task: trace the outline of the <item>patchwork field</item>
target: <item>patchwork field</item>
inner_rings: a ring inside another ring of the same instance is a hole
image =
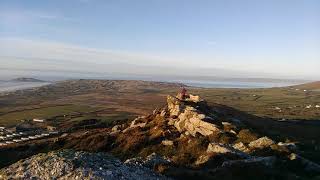
[[[62,82],[30,90],[22,90],[0,96],[0,126],[11,126],[16,124],[23,120],[36,118],[55,119],[73,121],[79,121],[87,119],[98,119],[103,120],[113,118],[118,120],[146,114],[158,107],[160,107],[164,104],[165,96],[169,94],[176,94],[179,90],[181,84],[160,83],[137,81],[116,81],[82,80]],[[277,120],[316,120],[320,119],[320,93],[313,83],[312,86],[306,85],[306,89],[293,87],[261,89],[214,89],[198,88],[188,87],[189,93],[198,94],[212,104],[222,104],[259,117],[265,117]]]
[[[78,132],[82,135],[100,128],[111,128],[120,121],[124,122],[131,120],[140,115],[149,115],[154,109],[165,106],[167,94],[174,95],[181,89],[181,84],[147,82],[143,81],[119,81],[97,80],[75,80],[62,82],[42,87],[26,90],[21,90],[5,94],[0,96],[0,126],[13,127],[21,123],[22,120],[30,120],[34,118],[43,118],[48,121],[41,126],[51,125],[55,126],[62,133],[66,132],[77,134]],[[187,87],[188,93],[200,95],[217,112],[221,112],[223,118],[235,117],[242,122],[245,122],[257,132],[281,141],[298,142],[303,156],[319,162],[320,158],[318,151],[320,147],[320,134],[319,130],[320,124],[320,92],[318,87],[308,86],[261,89],[233,89],[203,88]],[[8,150],[17,161],[20,157],[16,154],[24,155],[26,150],[16,149],[14,151]],[[39,148],[40,152],[51,150],[46,141]],[[102,135],[97,135],[96,139],[85,139],[91,144],[93,140],[100,143],[100,140],[106,138]],[[61,144],[69,148],[73,144]],[[7,159],[2,165],[12,161]],[[80,147],[87,147],[87,142]],[[52,138],[53,143],[56,138]],[[56,148],[56,145],[50,148]],[[34,153],[34,150],[28,153]]]

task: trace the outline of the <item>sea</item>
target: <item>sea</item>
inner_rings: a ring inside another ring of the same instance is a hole
[[[31,88],[38,87],[50,84],[49,82],[23,82],[7,81],[0,81],[0,92],[6,92],[18,90],[27,89]]]
[[[175,82],[179,82],[185,84],[189,86],[199,87],[206,88],[242,88],[246,89],[246,88],[250,89],[255,88],[266,88],[279,87],[283,87],[301,84],[301,82],[297,83],[298,82],[283,82],[257,81],[258,82],[252,81],[221,81],[217,80],[209,81],[193,81],[184,80],[180,81],[173,81]]]

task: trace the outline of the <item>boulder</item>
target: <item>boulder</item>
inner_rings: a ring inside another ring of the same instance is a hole
[[[209,161],[211,156],[207,154],[199,156],[195,163],[193,164],[197,165],[200,165],[205,163]]]
[[[146,122],[143,121],[145,120],[144,117],[139,117],[135,119],[131,122],[131,123],[129,127],[130,128],[141,127],[145,127],[146,123]]]
[[[184,108],[184,103],[182,102],[178,99],[174,97],[169,95],[168,97],[167,95],[167,104],[170,115],[171,116],[178,116],[183,108]]]
[[[167,111],[166,110],[162,110],[160,114],[161,117],[165,117],[167,113]]]
[[[162,145],[167,146],[172,146],[173,145],[173,141],[169,140],[163,140],[161,143]]]
[[[234,143],[233,148],[243,152],[246,153],[250,152],[249,148],[244,144],[244,143],[240,142],[235,144]]]
[[[249,143],[249,147],[254,148],[262,149],[268,147],[269,147],[274,144],[275,144],[274,141],[269,138],[265,136],[266,137],[262,137],[256,140]]]
[[[152,179],[156,180],[161,179],[169,179],[164,176],[160,175],[148,168],[133,164],[127,165],[107,154],[103,153],[92,153],[69,150],[63,150],[61,151],[57,151],[36,155],[18,162],[0,170],[0,179],[33,179],[38,180],[42,179],[46,180],[55,179],[67,180],[68,179],[108,179],[112,180],[123,179]]]
[[[279,142],[277,145],[288,148],[289,149],[295,151],[297,150],[297,147],[295,143],[291,142],[289,143]]]
[[[196,102],[196,103],[201,101],[201,100],[200,96],[198,96],[190,94],[188,99],[186,100],[189,101]]]
[[[225,146],[221,144],[215,143],[211,143],[208,145],[207,152],[208,153],[216,153],[220,154],[231,153],[231,150]]]
[[[112,128],[112,132],[116,132],[121,130],[121,125],[116,125]]]

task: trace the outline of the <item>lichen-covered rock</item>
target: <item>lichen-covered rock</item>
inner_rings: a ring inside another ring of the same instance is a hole
[[[201,100],[200,96],[190,94],[189,97],[188,99],[187,97],[187,101],[189,101],[196,102],[196,103],[201,101]]]
[[[184,108],[184,103],[182,102],[178,99],[172,96],[167,96],[167,103],[170,116],[178,116],[183,108]]]
[[[231,153],[231,149],[221,144],[215,143],[211,143],[208,145],[207,152],[208,153],[215,153],[220,154]]]
[[[234,143],[233,148],[234,148],[245,153],[246,153],[250,152],[249,148],[244,144],[241,142],[239,142],[235,144]]]
[[[149,168],[149,169],[153,169],[156,166],[162,164],[170,164],[171,162],[167,159],[156,154],[157,153],[153,153],[151,154],[145,158],[139,157],[128,159],[124,162],[124,164],[132,166],[131,165],[137,166],[136,165]]]
[[[193,136],[194,136],[198,133],[204,136],[207,136],[214,133],[215,132],[220,132],[220,130],[215,124],[211,123],[205,121],[205,119],[209,119],[212,120],[212,118],[208,117],[204,114],[200,112],[194,107],[186,104],[182,101],[174,97],[168,95],[167,99],[168,109],[170,113],[171,117],[176,117],[176,119],[172,119],[171,118],[167,125],[172,125],[172,124],[176,127],[179,132],[184,133],[182,132],[187,132]],[[196,101],[191,101],[194,102]]]
[[[57,179],[61,180],[76,179],[129,179],[167,179],[166,177],[158,174],[147,168],[135,165],[126,165],[111,156],[104,153],[91,153],[68,150],[61,151],[55,151],[45,154],[39,154],[18,162],[10,166],[0,170],[0,179],[25,179],[46,180]]]
[[[121,129],[121,125],[115,125],[114,127],[113,125],[112,132],[120,131]]]
[[[265,136],[266,137],[262,137],[256,140],[249,143],[249,147],[254,148],[262,149],[268,147],[269,147],[274,144],[274,141],[269,138]]]
[[[195,163],[194,164],[198,166],[199,165],[203,164],[209,161],[211,156],[207,154],[199,156]]]

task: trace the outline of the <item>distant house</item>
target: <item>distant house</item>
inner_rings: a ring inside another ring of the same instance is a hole
[[[32,120],[35,122],[40,122],[42,123],[46,120],[42,119],[38,119],[36,118]]]

